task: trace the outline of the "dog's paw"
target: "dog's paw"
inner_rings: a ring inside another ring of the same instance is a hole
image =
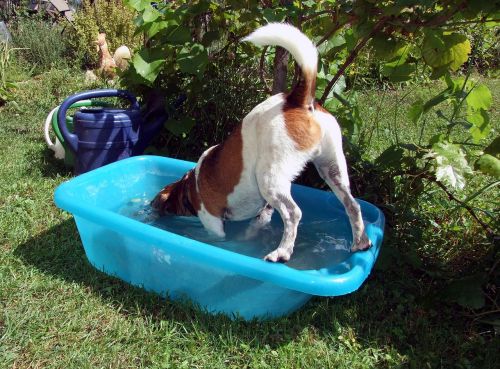
[[[369,238],[365,235],[363,235],[360,240],[359,240],[356,242],[354,242],[351,248],[351,252],[367,250],[368,249],[372,246],[372,244]]]
[[[277,249],[270,253],[264,257],[264,260],[272,262],[285,262],[289,261],[291,256],[292,252],[283,248],[277,248]]]

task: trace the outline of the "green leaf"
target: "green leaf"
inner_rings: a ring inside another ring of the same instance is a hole
[[[465,35],[454,33],[445,33],[434,31],[427,31],[422,46],[422,55],[426,63],[433,68],[448,67],[455,71],[467,60],[471,50],[471,46],[469,41]]]
[[[396,62],[388,63],[384,64],[382,71],[382,75],[389,78],[392,82],[401,82],[409,80],[416,69],[416,66],[413,64],[400,64],[397,60]]]
[[[408,112],[408,116],[413,123],[417,123],[419,119],[420,119],[424,112],[424,108],[423,101],[420,99],[411,105],[411,106]]]
[[[205,70],[208,63],[208,56],[207,52],[204,47],[200,44],[194,44],[189,47],[185,47],[181,50],[177,56],[177,61],[179,65],[182,72],[190,74],[194,74],[201,78],[201,76]]]
[[[145,24],[137,28],[142,32],[146,32],[148,38],[152,38],[160,32],[164,30],[165,29],[172,28],[177,25],[175,21],[170,21],[165,20],[161,21],[157,21],[150,23]]]
[[[126,4],[134,9],[138,11],[142,11],[143,10],[148,6],[150,6],[151,2],[152,1],[146,0],[126,0]]]
[[[492,101],[492,96],[490,91],[488,87],[483,84],[479,84],[481,85],[477,85],[471,90],[466,98],[466,101],[469,106],[476,110],[482,109],[487,110],[491,107]]]
[[[432,72],[430,78],[430,79],[435,80],[440,78],[443,76],[447,75],[447,74],[449,71],[448,65],[444,65],[436,68],[432,68]]]
[[[385,35],[381,34],[374,37],[371,42],[371,45],[375,52],[375,57],[379,59],[386,60],[390,60],[403,55],[408,47],[405,43],[401,41]]]
[[[195,120],[189,117],[185,117],[179,120],[171,119],[167,120],[164,125],[166,129],[170,131],[173,134],[178,137],[189,133],[190,131],[194,126],[196,122]]]
[[[389,168],[397,168],[401,166],[401,160],[404,154],[404,150],[396,145],[392,145],[381,153],[375,160],[375,164],[382,167]]]
[[[356,47],[357,43],[357,38],[354,36],[353,31],[351,28],[347,30],[344,35],[346,41],[347,51],[351,51]]]
[[[165,40],[170,43],[176,45],[182,45],[192,40],[191,33],[191,31],[186,27],[181,25],[174,28],[166,34]]]
[[[159,49],[143,49],[133,55],[132,62],[137,73],[151,83],[155,81],[156,78],[160,72],[165,62],[165,57],[163,51]]]
[[[316,87],[316,96],[318,99],[321,97],[324,90],[329,82],[330,78],[334,77],[330,75],[325,75],[322,69],[317,75]],[[326,100],[330,99],[336,94],[342,94],[346,87],[346,80],[343,74],[337,81],[327,96]]]
[[[150,23],[155,21],[161,14],[159,11],[151,6],[149,6],[145,8],[144,11],[142,15],[143,21],[146,23]]]
[[[488,113],[483,109],[475,110],[468,108],[467,115],[467,121],[471,123],[472,127],[470,128],[470,132],[472,136],[475,143],[479,142],[483,138],[487,137],[491,130],[490,119]]]
[[[465,185],[465,174],[473,173],[467,161],[464,153],[460,146],[458,145],[447,142],[438,142],[432,145],[432,151],[423,158],[433,158],[435,161],[435,167],[436,179],[454,188],[462,189]]]
[[[319,54],[324,56],[326,54],[331,50],[346,44],[346,39],[341,35],[335,35],[322,44],[318,47]],[[322,37],[317,37],[319,38],[315,41],[317,42]]]
[[[249,9],[249,11],[245,11],[240,13],[239,17],[239,21],[243,23],[247,23],[252,22],[259,18],[259,16],[256,11]]]
[[[496,157],[500,159],[500,136],[498,136],[485,148],[484,153],[489,154]]]
[[[204,46],[208,46],[213,42],[217,40],[220,40],[221,36],[219,31],[209,31],[204,34],[202,39],[202,43]]]
[[[477,275],[470,276],[462,279],[451,282],[442,292],[444,298],[451,301],[455,302],[464,307],[474,309],[479,309],[485,306],[485,299],[482,288],[485,278],[481,273]]]
[[[281,8],[266,8],[262,11],[265,20],[270,23],[271,22],[283,22],[287,15],[287,11]]]
[[[447,100],[451,96],[451,92],[448,89],[443,91],[429,100],[424,104],[424,113],[428,112],[431,108]]]
[[[485,174],[490,175],[496,178],[500,178],[500,160],[493,156],[488,154],[484,154],[478,159],[476,163],[476,167],[482,172]]]
[[[208,11],[210,7],[210,1],[199,1],[194,4],[190,4],[188,9],[188,13],[192,16],[195,16],[204,13]]]

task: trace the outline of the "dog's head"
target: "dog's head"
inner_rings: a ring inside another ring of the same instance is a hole
[[[161,190],[156,196],[151,203],[151,206],[162,215],[169,214],[181,216],[192,216],[198,214],[193,206],[191,193],[193,189],[191,186],[195,185],[194,180],[194,173],[190,170],[184,177],[178,181],[168,185]]]

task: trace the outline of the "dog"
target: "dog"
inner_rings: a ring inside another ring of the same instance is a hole
[[[171,214],[183,216],[198,216],[204,227],[221,238],[225,237],[224,222],[252,219],[246,234],[250,237],[270,222],[273,212],[277,210],[283,220],[284,230],[279,246],[263,258],[269,262],[287,262],[292,255],[298,227],[302,212],[291,196],[291,183],[301,172],[307,163],[312,161],[319,173],[345,207],[352,228],[353,240],[351,251],[367,249],[372,245],[366,234],[359,205],[351,194],[346,162],[342,147],[341,130],[335,118],[314,100],[318,58],[316,46],[299,30],[289,24],[271,23],[256,30],[244,39],[258,46],[273,45],[283,47],[291,54],[301,69],[301,77],[290,93],[280,93],[269,98],[255,107],[234,130],[224,142],[209,148],[200,157],[196,166],[176,182],[168,185],[159,192],[150,204],[160,215]]]

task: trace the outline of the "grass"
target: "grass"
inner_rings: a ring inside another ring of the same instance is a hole
[[[52,202],[54,188],[72,175],[53,159],[43,140],[42,125],[48,111],[70,94],[85,88],[81,72],[70,70],[53,70],[43,76],[22,82],[15,98],[22,111],[8,105],[0,110],[0,266],[0,368],[350,368],[495,368],[499,359],[499,340],[484,326],[474,323],[465,310],[430,297],[436,286],[407,263],[399,260],[394,265],[381,263],[358,291],[350,295],[334,298],[313,298],[304,308],[288,317],[268,322],[232,321],[225,317],[207,315],[192,306],[165,300],[99,272],[88,264],[72,216],[57,209]],[[394,93],[386,93],[383,109],[388,109],[401,99]],[[382,117],[379,122],[381,136],[373,135],[376,142],[387,142],[383,135],[389,121]],[[370,90],[365,97],[366,101],[376,101],[379,92]],[[493,84],[494,101],[498,100],[498,82],[487,81]],[[389,236],[384,246],[399,242]]]

